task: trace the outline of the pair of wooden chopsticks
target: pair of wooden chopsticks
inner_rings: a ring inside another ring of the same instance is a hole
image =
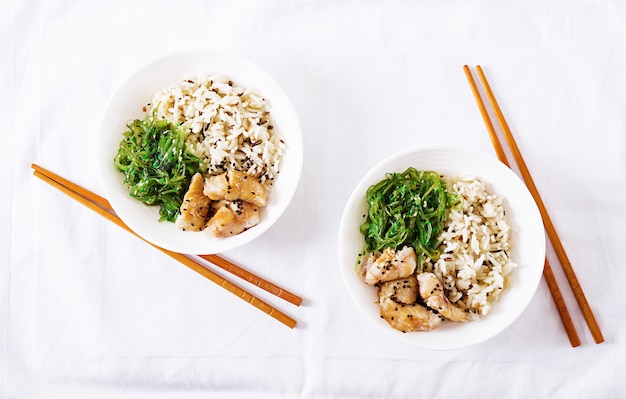
[[[490,87],[482,68],[478,65],[476,70],[486,95],[496,116],[520,172],[539,209],[548,236],[553,247],[586,322],[596,344],[603,342],[604,338],[569,260],[559,237],[531,176],[509,127]],[[543,274],[572,346],[575,347],[580,345],[580,340],[567,308],[549,262],[546,256]],[[469,67],[466,64],[463,68],[488,131],[498,159],[506,165],[510,167],[505,153],[491,121],[484,103],[481,97]]]
[[[100,196],[66,179],[35,164],[30,165],[34,170],[34,175],[109,220],[138,237],[115,213],[107,200]],[[167,250],[154,245],[150,244],[164,253],[177,260],[181,263],[261,310],[290,328],[294,328],[297,322],[292,318],[217,274],[189,256]],[[217,255],[197,255],[205,260],[297,306],[302,303],[302,298],[244,269]]]

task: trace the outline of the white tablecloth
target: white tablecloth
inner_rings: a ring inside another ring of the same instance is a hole
[[[624,322],[625,168],[626,11],[624,3],[616,0],[498,1],[114,1],[102,2],[6,0],[0,3],[0,118],[2,122],[0,220],[0,396],[8,398],[273,398],[277,397],[334,398],[414,397],[419,398],[626,398],[626,331]],[[483,65],[607,340],[595,345],[551,248],[547,251],[583,344],[572,349],[544,281],[527,309],[509,329],[480,345],[461,350],[439,352],[412,348],[371,327],[350,300],[340,277],[337,250],[338,225],[348,194],[365,172],[383,158],[407,146],[449,144],[493,154],[491,144],[463,72],[462,65]],[[244,283],[240,284],[299,321],[293,331],[31,176],[30,163],[35,162],[100,194],[94,162],[96,135],[101,113],[114,89],[145,62],[176,51],[196,49],[230,49],[254,61],[274,76],[292,99],[303,129],[305,161],[298,191],[283,217],[261,239],[222,255],[305,298],[298,308]]]

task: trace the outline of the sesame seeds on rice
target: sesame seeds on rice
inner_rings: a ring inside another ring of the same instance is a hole
[[[451,303],[467,312],[471,319],[476,319],[490,312],[493,304],[498,300],[502,292],[510,283],[510,275],[517,265],[510,257],[512,230],[507,221],[503,204],[503,198],[489,193],[481,181],[471,176],[457,179],[446,178],[450,190],[463,198],[462,209],[450,210],[446,229],[442,234],[443,248],[441,256],[435,260],[428,259],[423,263],[424,270],[434,272],[443,283],[445,292]]]
[[[176,84],[168,85],[156,91],[145,108],[147,113],[155,113],[158,119],[164,118],[183,127],[186,133],[186,144],[189,151],[204,161],[208,169],[207,174],[219,174],[231,169],[242,171],[257,178],[269,188],[278,174],[285,145],[284,141],[273,125],[270,115],[270,105],[255,88],[238,86],[225,75],[213,74],[186,79]]]

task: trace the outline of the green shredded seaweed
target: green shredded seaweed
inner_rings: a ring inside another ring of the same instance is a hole
[[[454,207],[460,206],[461,199],[455,194],[448,191],[444,180],[434,171],[419,171],[410,166],[404,173],[387,173],[385,179],[369,187],[366,194],[366,200],[369,206],[365,221],[360,227],[360,231],[364,236],[366,244],[366,251],[370,252],[381,251],[387,247],[399,249],[405,246],[413,247],[418,257],[418,268],[425,256],[434,260],[439,257],[440,235],[444,228],[448,210]]]
[[[160,221],[166,221],[174,222],[180,211],[180,207],[193,175],[197,172],[205,173],[206,167],[201,160],[186,150],[185,145],[185,132],[167,120],[158,120],[154,114],[147,116],[144,120],[136,119],[127,125],[128,130],[123,133],[123,138],[114,161],[116,169],[125,175],[124,185],[130,189],[130,196],[139,200],[148,206],[159,205]]]

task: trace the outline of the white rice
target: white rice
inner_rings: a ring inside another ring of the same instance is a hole
[[[219,174],[231,169],[245,172],[249,175],[254,176],[269,187],[278,174],[285,145],[284,141],[274,127],[270,118],[269,104],[255,88],[245,88],[237,86],[225,75],[207,75],[186,79],[179,83],[166,86],[156,92],[144,109],[149,114],[155,113],[160,120],[164,118],[183,127],[187,133],[186,144],[189,151],[204,161],[208,168],[208,174]]]
[[[488,193],[483,183],[472,176],[460,179],[445,178],[451,191],[463,197],[462,209],[449,211],[446,230],[442,233],[443,248],[441,257],[435,261],[428,259],[423,264],[424,270],[434,272],[443,283],[447,296],[452,303],[469,313],[470,319],[475,319],[490,312],[493,303],[498,300],[502,292],[509,284],[509,276],[517,265],[509,258],[511,247],[511,228],[508,223],[503,205],[503,198]]]

